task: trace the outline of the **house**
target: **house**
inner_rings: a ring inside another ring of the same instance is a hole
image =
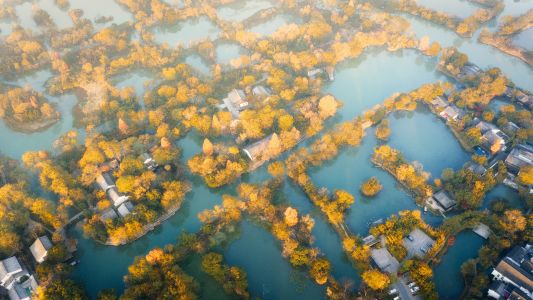
[[[501,300],[524,300],[531,299],[531,296],[525,293],[519,289],[512,285],[501,281],[494,281],[490,285],[487,293],[488,297]]]
[[[482,139],[486,146],[490,151],[493,154],[497,153],[501,151],[505,151],[507,149],[506,144],[509,139],[507,135],[498,129],[494,130],[488,131],[482,135]]]
[[[117,210],[119,214],[121,217],[125,217],[130,214],[133,211],[134,207],[134,206],[130,201],[126,201],[117,208]]]
[[[100,189],[106,192],[113,187],[115,187],[115,185],[114,181],[111,176],[107,173],[100,173],[96,178],[96,182]]]
[[[158,165],[156,161],[147,153],[143,153],[142,156],[143,163],[146,169],[150,170],[151,171],[155,171],[158,167]]]
[[[48,237],[49,236],[40,236],[42,237],[38,237],[30,247],[30,251],[32,254],[37,263],[41,263],[45,261],[46,257],[47,257],[48,251],[53,246],[52,243]]]
[[[388,273],[393,274],[397,273],[400,265],[397,259],[385,248],[378,249],[371,249],[371,256],[372,260],[377,267],[384,272]]]
[[[245,109],[249,104],[246,99],[246,96],[243,90],[234,89],[228,94],[227,98],[232,105],[239,111]]]
[[[503,129],[507,132],[512,133],[510,134],[514,134],[521,128],[518,125],[513,122],[509,121],[506,125],[504,125]]]
[[[245,153],[249,158],[252,161],[260,160],[263,155],[263,153],[267,148],[273,136],[273,134],[270,135],[254,143],[249,145],[243,149]]]
[[[466,63],[461,69],[461,74],[462,72],[463,76],[474,76],[480,73],[481,71],[481,69],[477,66],[471,63]]]
[[[486,174],[487,170],[485,167],[479,164],[472,162],[468,162],[466,168],[466,169],[471,171],[472,172],[481,176],[483,176]]]
[[[481,138],[483,142],[485,147],[493,154],[502,151],[506,151],[506,145],[510,140],[508,136],[498,128],[494,124],[482,121],[479,121],[474,127],[478,128],[482,136]]]
[[[441,112],[439,114],[442,118],[448,121],[459,121],[463,118],[465,114],[463,110],[460,109],[454,105],[449,105]]]
[[[533,147],[525,144],[521,144],[514,147],[505,160],[505,163],[509,171],[517,175],[521,168],[525,166],[529,166],[533,165]]]
[[[115,211],[112,207],[109,208],[103,211],[100,215],[100,219],[103,223],[104,222],[108,220],[112,220],[118,217],[117,213]]]
[[[252,94],[256,97],[267,97],[271,95],[271,92],[266,88],[263,86],[259,85],[252,88]]]
[[[529,296],[530,300],[533,296],[533,246],[529,244],[523,247],[519,246],[514,247],[498,264],[491,273],[495,281],[500,281],[513,286],[522,292]]]
[[[440,190],[440,191],[434,194],[432,198],[433,198],[444,211],[448,211],[450,210],[455,206],[457,202],[444,190]]]
[[[119,207],[122,203],[126,202],[129,198],[130,197],[120,194],[117,188],[116,187],[112,187],[107,193],[109,198],[113,203],[115,207]]]
[[[443,98],[445,97],[439,96],[437,97],[431,101],[431,105],[436,109],[443,109],[447,107],[448,106],[448,102]]]
[[[129,196],[121,195],[116,187],[113,179],[109,173],[102,173],[97,176],[96,181],[97,185],[106,193],[108,197],[113,203],[116,208],[129,199]]]
[[[525,107],[530,109],[533,108],[533,97],[532,95],[528,95],[521,91],[519,91],[517,97],[516,96],[517,101]]]
[[[513,174],[508,172],[506,177],[504,178],[503,183],[505,185],[509,187],[518,191],[519,189],[519,187],[517,183],[516,182],[516,176]]]
[[[21,280],[15,283],[8,291],[8,295],[11,300],[28,300],[32,298],[32,294],[37,290],[38,284],[34,276],[26,273],[24,277],[19,279]]]
[[[308,78],[315,79],[313,78],[319,77],[317,76],[323,73],[323,70],[319,68],[317,68],[315,69],[309,70],[307,73]]]
[[[18,259],[14,256],[5,259],[0,262],[0,285],[9,290],[17,280],[25,274],[25,273],[20,264]]]
[[[485,239],[488,239],[491,233],[490,227],[482,223],[479,224],[473,228],[473,232]]]

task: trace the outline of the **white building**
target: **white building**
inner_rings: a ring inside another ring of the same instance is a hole
[[[22,269],[21,265],[18,260],[15,256],[0,261],[0,285],[9,290],[17,280],[25,274],[24,270]]]
[[[30,251],[32,254],[37,263],[41,263],[44,262],[48,254],[48,250],[53,246],[50,240],[47,236],[44,236],[37,238],[34,242],[30,247]]]
[[[125,202],[119,206],[117,210],[119,214],[121,217],[125,217],[130,214],[133,210],[134,209],[134,205],[129,201],[127,201]]]

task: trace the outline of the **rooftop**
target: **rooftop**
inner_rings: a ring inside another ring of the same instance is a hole
[[[134,207],[134,206],[130,201],[126,201],[118,207],[118,213],[123,217],[127,216],[128,215],[133,211]]]
[[[444,97],[440,96],[432,100],[431,103],[434,107],[441,108],[445,108],[448,104]]]
[[[255,86],[252,90],[253,95],[256,96],[270,96],[271,94],[269,90],[263,86],[259,85],[257,86]]]
[[[520,287],[527,289],[531,293],[533,290],[533,264],[532,260],[533,254],[533,248],[529,245],[525,247],[516,246],[499,262],[495,269],[498,272]]]
[[[372,249],[371,251],[371,255],[372,259],[377,266],[379,268],[383,271],[388,273],[393,274],[397,272],[399,268],[399,264],[398,260],[394,257],[392,255],[386,248],[381,248],[379,249]]]
[[[262,158],[263,154],[263,152],[267,149],[268,145],[274,134],[272,134],[264,138],[245,147],[243,150],[247,155],[251,161],[255,161]]]
[[[120,206],[123,203],[128,200],[128,197],[120,194],[117,188],[116,187],[112,187],[112,188],[108,190],[108,195],[110,199],[116,207]]]
[[[505,162],[508,166],[512,168],[519,169],[525,166],[529,165],[533,165],[533,147],[527,145],[521,144],[512,149],[512,150],[505,160]]]
[[[48,236],[40,236],[42,237],[38,237],[30,247],[30,250],[34,258],[38,263],[42,263],[45,259],[48,253],[47,251],[53,246]]]
[[[18,260],[15,256],[13,256],[8,258],[1,261],[0,262],[0,283],[4,283],[9,280],[11,276],[16,274],[22,272],[23,270]]]
[[[100,220],[103,221],[104,221],[117,218],[118,216],[116,212],[115,212],[113,208],[108,208],[107,210],[103,211],[100,215]]]
[[[468,162],[467,165],[466,169],[470,170],[471,171],[476,174],[483,176],[487,171],[487,169],[483,166],[479,164],[472,162]]]
[[[100,188],[104,191],[108,191],[111,188],[115,186],[115,184],[113,178],[107,173],[100,173],[96,178],[96,182]]]
[[[464,116],[464,111],[463,111],[454,105],[448,105],[440,114],[440,116],[448,120],[454,120],[456,121],[460,119]]]
[[[452,207],[456,205],[456,201],[444,190],[440,190],[440,191],[434,194],[433,197],[436,202],[446,210],[446,211],[451,209]]]
[[[231,103],[237,107],[241,108],[242,107],[247,106],[248,102],[246,100],[246,96],[243,90],[237,89],[233,89],[229,94],[228,92],[228,97],[227,97]]]

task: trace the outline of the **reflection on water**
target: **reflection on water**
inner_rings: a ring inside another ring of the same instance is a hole
[[[533,51],[533,28],[530,28],[517,34],[513,39],[513,43],[518,46],[530,51]]]
[[[485,240],[470,230],[466,230],[457,235],[454,245],[449,248],[447,253],[442,258],[439,264],[434,269],[434,280],[438,294],[440,299],[458,299],[464,287],[464,283],[463,278],[460,272],[461,265],[469,259],[474,258],[478,256],[478,251],[485,242]]]
[[[273,6],[271,2],[266,0],[252,1],[247,0],[243,1],[238,1],[234,3],[220,7],[217,11],[218,15],[223,19],[231,21],[242,21],[247,19],[258,11],[269,8]]]
[[[83,10],[83,16],[88,19],[92,21],[101,17],[113,17],[113,21],[110,23],[121,24],[125,22],[133,21],[133,15],[126,9],[119,5],[116,1],[104,0],[93,0],[89,1],[85,0],[69,0],[70,5],[70,9],[79,9]],[[100,24],[95,27],[102,28],[105,24]],[[104,7],[106,9],[101,9]]]
[[[200,74],[207,76],[211,75],[210,69],[206,64],[204,60],[198,55],[194,54],[195,55],[190,55],[186,57],[185,62],[190,65],[196,70],[200,72]]]
[[[226,64],[230,63],[230,61],[237,58],[241,55],[243,55],[246,51],[246,50],[237,44],[229,43],[224,43],[216,46],[216,52],[217,62],[220,64]]]
[[[285,15],[277,15],[271,19],[260,24],[254,26],[249,29],[249,31],[253,32],[260,35],[270,35],[277,31],[276,30],[285,25],[289,24],[291,19],[289,16]]]
[[[158,43],[166,43],[172,47],[179,45],[186,47],[192,43],[207,39],[215,39],[220,32],[219,28],[205,16],[196,18],[177,23],[176,25],[156,28],[154,33],[155,39]]]
[[[470,155],[464,151],[460,144],[444,122],[432,113],[425,107],[421,107],[413,113],[396,113],[390,119],[390,127],[392,131],[388,144],[392,147],[400,150],[408,161],[417,161],[421,163],[426,171],[432,175],[432,179],[440,177],[443,169],[447,168],[460,169],[466,162],[470,160]]]
[[[326,86],[324,92],[332,94],[345,104],[339,113],[342,121],[350,120],[366,110],[371,108],[396,92],[407,92],[427,83],[433,83],[439,80],[444,80],[445,76],[435,71],[434,66],[430,59],[422,57],[412,50],[401,51],[397,53],[390,53],[386,51],[377,50],[368,52],[357,59],[348,61],[339,65],[336,72],[335,80]]]
[[[281,249],[277,246],[277,242],[270,232],[247,221],[244,221],[241,226],[242,233],[239,239],[230,245],[225,252],[225,258],[229,264],[243,267],[247,274],[250,290],[253,296],[261,297],[263,299],[323,299],[325,291],[325,286],[319,286],[313,282],[307,277],[292,268],[287,260],[281,256]]]

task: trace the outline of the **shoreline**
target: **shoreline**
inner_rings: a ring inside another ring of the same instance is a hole
[[[527,64],[533,69],[533,57],[527,57],[527,50],[519,47],[513,46],[512,45],[509,39],[499,38],[491,36],[486,36],[480,35],[478,39],[479,42],[490,46],[508,55],[512,56],[521,60]]]
[[[40,122],[24,123],[20,124],[20,122],[12,120],[11,118],[6,118],[2,119],[7,127],[16,132],[26,134],[30,134],[37,133],[45,131],[57,123],[61,120],[61,115],[59,112],[57,118],[41,121]]]
[[[129,244],[134,242],[143,237],[155,229],[160,225],[171,217],[174,216],[181,207],[183,203],[183,200],[180,204],[173,207],[168,210],[163,214],[156,219],[155,221],[144,225],[142,232],[141,232],[133,238],[128,240],[117,243],[111,242],[109,239],[104,243],[99,242],[95,240],[93,240],[97,242],[107,246],[121,246]],[[192,189],[192,185],[190,183],[185,193],[185,194],[189,193]]]

